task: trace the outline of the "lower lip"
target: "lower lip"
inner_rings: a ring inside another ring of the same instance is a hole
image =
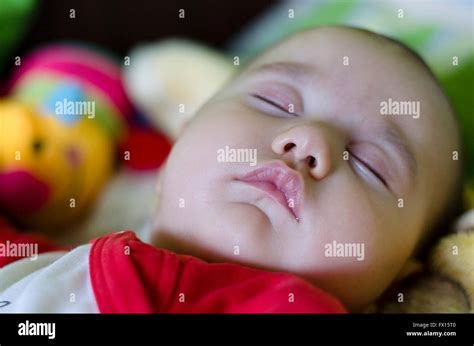
[[[270,182],[266,181],[243,181],[246,183],[263,191],[267,194],[273,199],[280,204],[291,213],[296,220],[299,220],[293,210],[289,207],[288,202],[284,193],[276,187],[276,185]]]

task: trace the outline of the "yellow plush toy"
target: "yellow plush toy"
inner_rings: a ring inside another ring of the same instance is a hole
[[[0,204],[5,211],[23,224],[50,231],[74,219],[90,204],[112,171],[113,146],[108,136],[93,123],[84,118],[73,126],[64,125],[53,116],[40,115],[30,106],[16,101],[0,100],[0,122],[2,127],[0,139]]]
[[[129,105],[121,84],[120,68],[107,58],[91,50],[74,46],[57,45],[35,51],[16,70],[6,99],[0,100],[0,211],[20,226],[31,227],[50,234],[65,231],[89,209],[113,171],[116,145],[124,134],[125,118],[129,112]]]
[[[430,270],[450,279],[456,285],[463,296],[461,300],[465,304],[460,311],[452,311],[455,312],[474,312],[474,209],[471,209],[462,216],[456,225],[456,232],[442,239],[432,252],[430,259]],[[445,310],[449,310],[448,305]]]
[[[402,280],[401,284],[384,299],[383,299],[378,311],[389,313],[474,313],[474,208],[463,214],[454,227],[454,232],[442,238],[432,250],[425,266],[418,268]]]

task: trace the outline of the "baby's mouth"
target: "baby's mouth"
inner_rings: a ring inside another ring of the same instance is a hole
[[[281,161],[275,161],[260,167],[238,179],[237,180],[244,182],[264,192],[275,201],[284,207],[293,217],[298,223],[300,219],[299,210],[300,210],[303,181],[300,174],[292,170]]]

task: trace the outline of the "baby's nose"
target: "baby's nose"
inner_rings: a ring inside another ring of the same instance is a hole
[[[277,154],[283,156],[284,161],[291,161],[297,169],[303,170],[307,170],[312,177],[318,180],[322,179],[330,173],[332,164],[331,131],[328,127],[323,124],[302,124],[286,130],[278,135],[272,142],[272,150]]]

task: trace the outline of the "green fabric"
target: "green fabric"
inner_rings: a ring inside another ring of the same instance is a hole
[[[456,111],[462,125],[461,129],[464,145],[466,161],[466,172],[468,179],[473,187],[474,187],[474,103],[474,56],[472,56],[466,61],[462,61],[458,67],[453,66],[452,73],[447,74],[441,78],[441,82]]]
[[[351,1],[343,2],[329,2],[310,8],[306,11],[300,11],[296,8],[294,13],[296,20],[288,19],[288,9],[293,7],[291,5],[284,8],[285,13],[279,13],[280,17],[276,22],[281,22],[282,18],[286,18],[284,26],[279,23],[275,23],[275,25],[270,25],[272,30],[258,30],[254,32],[258,38],[254,43],[246,44],[240,51],[244,53],[241,57],[243,61],[247,61],[251,59],[261,51],[282,39],[284,37],[293,33],[313,27],[317,23],[319,25],[330,24],[344,19],[354,9],[355,3]]]
[[[28,23],[34,11],[37,2],[34,0],[0,0],[0,70],[4,69],[9,58],[9,55],[19,42],[25,31]]]
[[[406,45],[415,50],[421,50],[421,47],[426,47],[428,42],[433,38],[436,32],[436,27],[428,24],[424,25],[422,24],[417,27],[416,31],[402,32],[398,34],[396,38],[400,41],[405,43]]]

